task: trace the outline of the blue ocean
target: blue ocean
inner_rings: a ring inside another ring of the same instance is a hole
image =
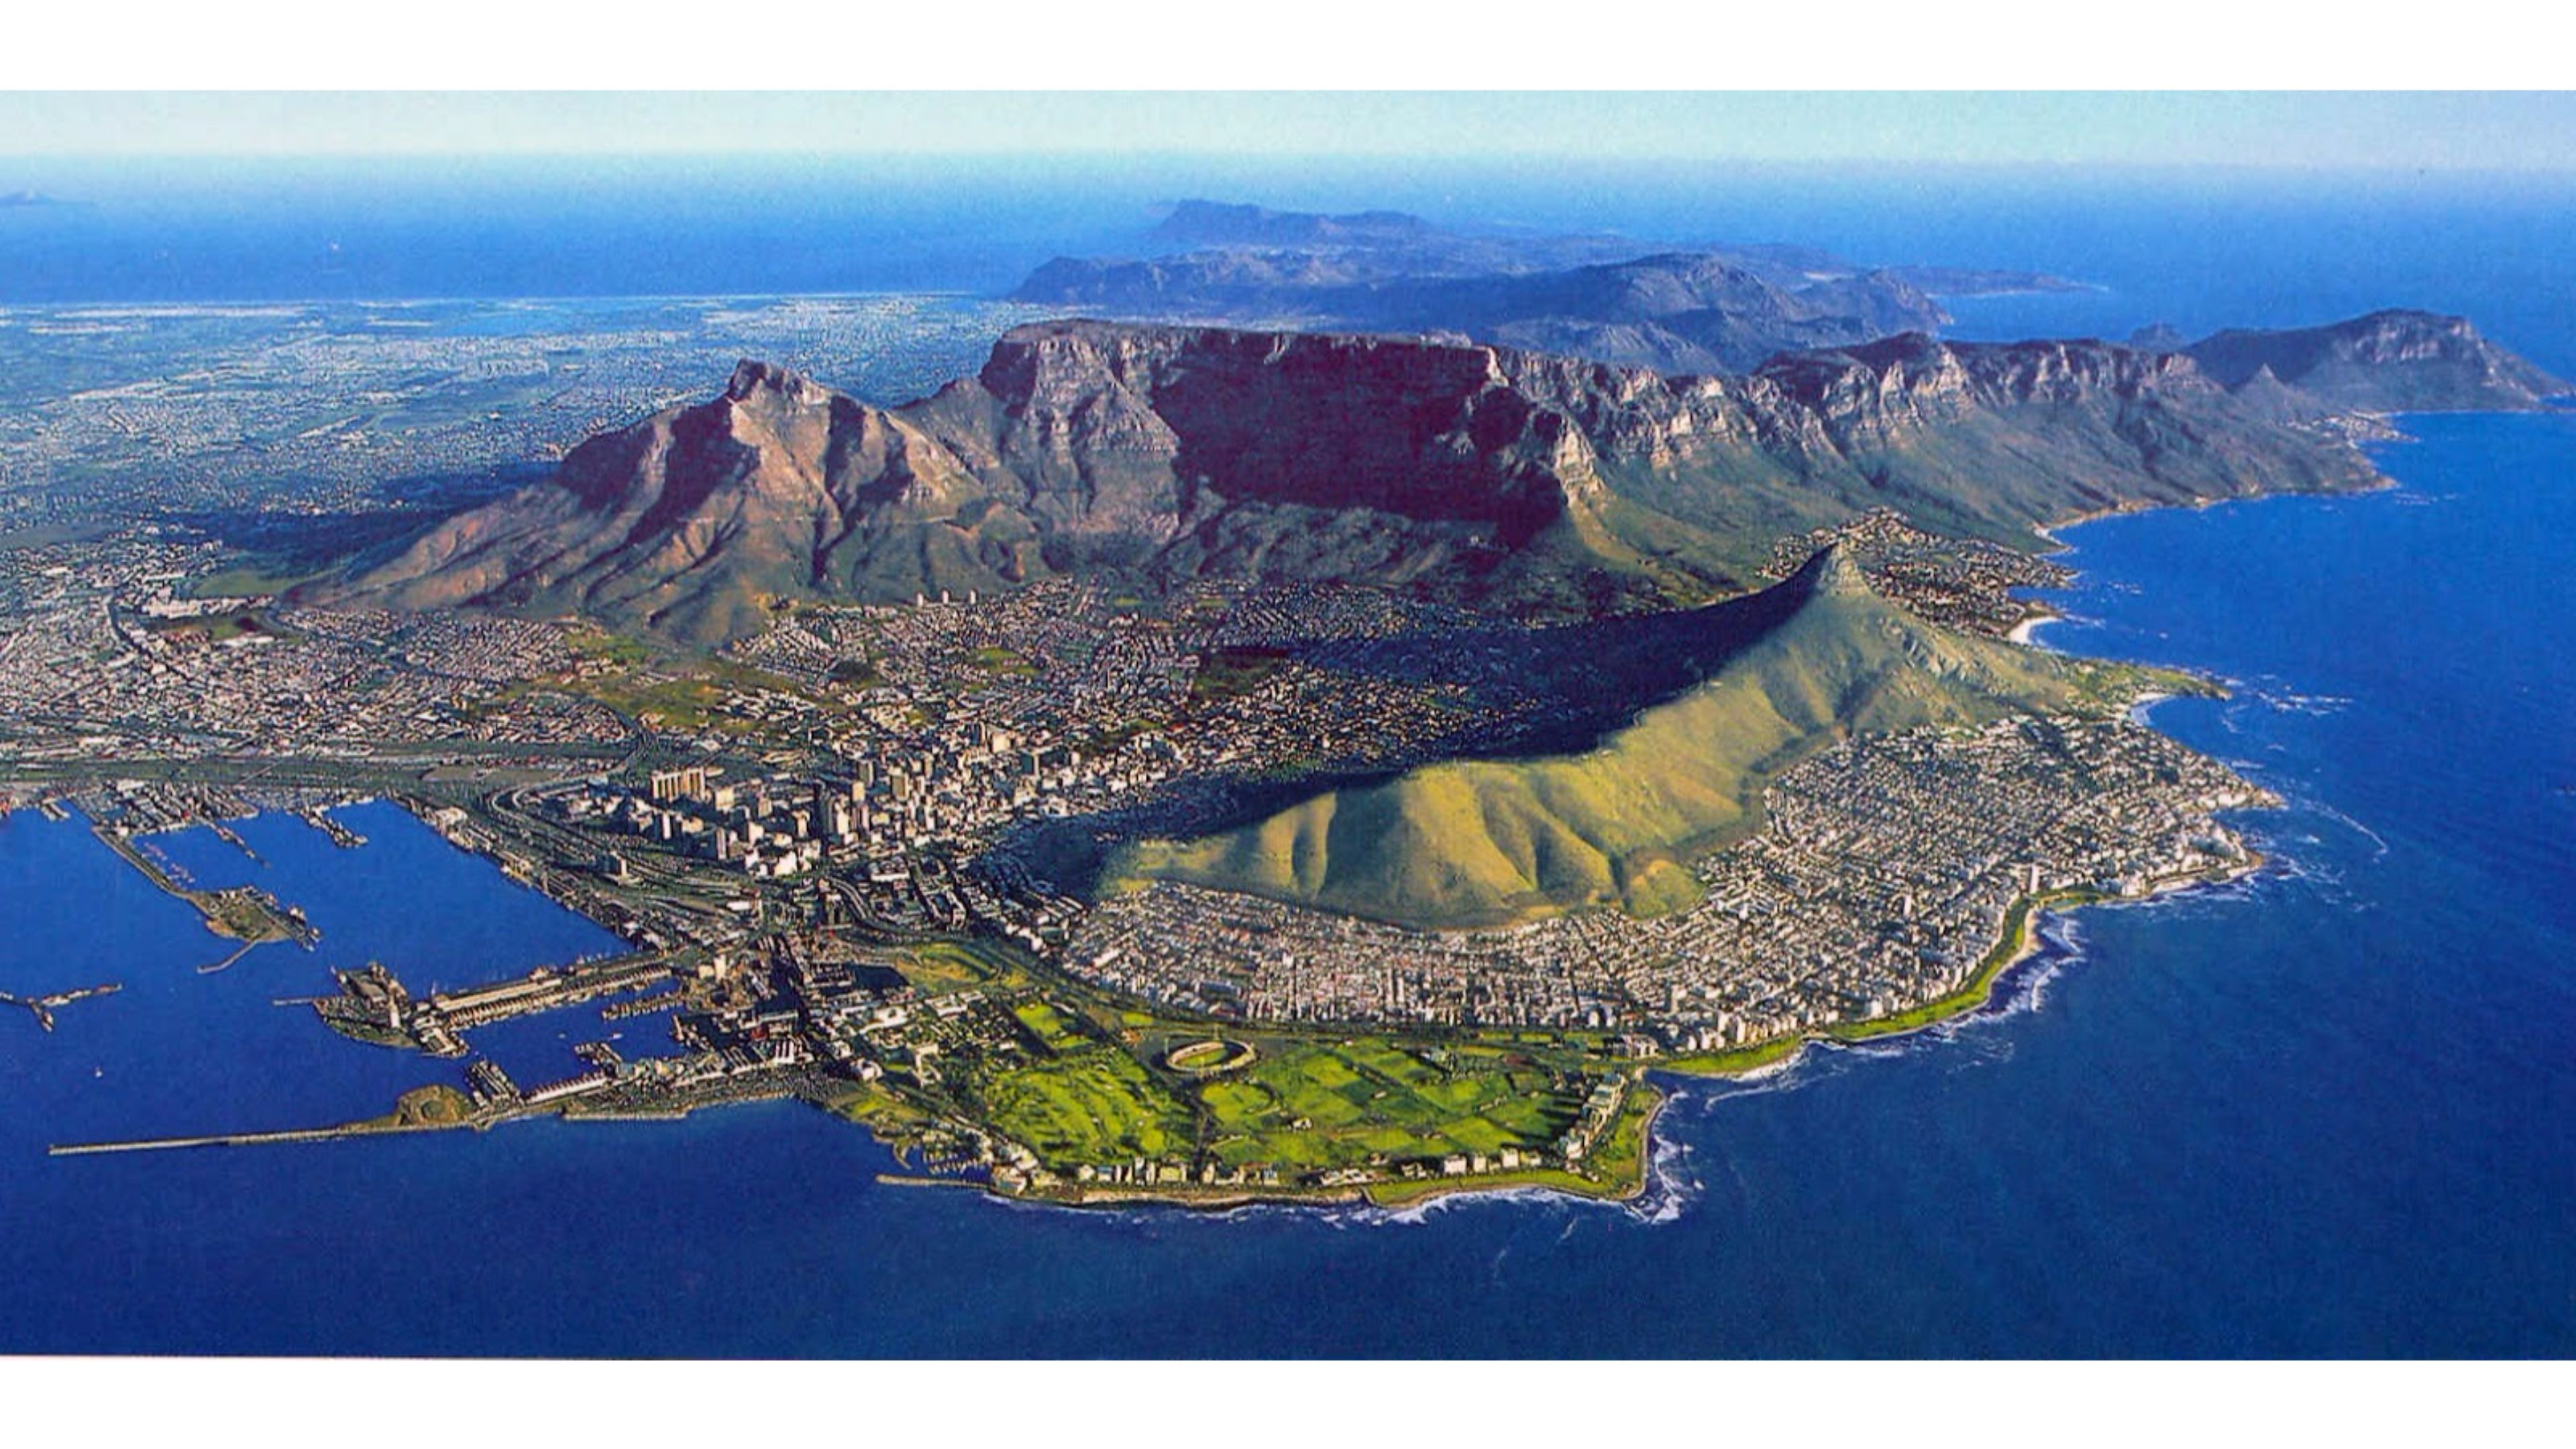
[[[1756,1082],[1674,1082],[1649,1196],[1624,1207],[1515,1195],[1405,1211],[1064,1212],[877,1182],[892,1161],[862,1133],[792,1104],[734,1109],[671,1124],[554,1124],[320,1145],[53,1159],[47,1143],[319,1122],[372,1113],[449,1066],[339,1040],[286,1000],[328,989],[327,968],[381,957],[413,979],[463,982],[611,947],[610,939],[381,803],[342,812],[369,842],[352,851],[287,815],[242,824],[253,857],[199,829],[160,842],[201,883],[256,881],[312,913],[321,947],[266,946],[209,975],[225,947],[71,821],[0,820],[0,990],[30,993],[119,979],[123,994],[69,1005],[49,1036],[23,1011],[0,1015],[0,1352],[643,1356],[1542,1355],[1701,1356],[2568,1356],[2576,1345],[2576,665],[2576,416],[2419,416],[2376,454],[2394,489],[2127,516],[2074,527],[2050,647],[2193,667],[2230,681],[2229,698],[2158,703],[2151,722],[2279,792],[2288,808],[2241,817],[2270,865],[2234,887],[2060,917],[1987,1012],[1902,1041],[1810,1053]],[[2562,375],[2576,371],[2565,201],[2504,180],[2270,190],[2172,179],[1986,178],[1976,197],[1889,176],[1801,190],[1779,177],[1465,182],[1388,196],[1344,175],[1260,193],[1279,204],[1376,205],[1667,235],[1815,241],[1866,259],[2048,268],[2105,290],[1960,305],[1966,336],[2314,322],[2390,304],[2455,310]],[[1112,236],[1149,197],[1097,197],[947,270],[907,252],[908,284],[972,289],[1065,238]],[[477,266],[543,292],[544,257],[476,258],[483,230],[430,258],[394,227],[381,266],[426,294],[471,295]],[[569,1046],[604,1029],[582,1012],[530,1021],[493,1047],[521,1080],[579,1070]],[[30,279],[23,240],[0,235],[0,296],[29,301],[62,278]],[[209,227],[290,227],[344,204],[326,195]],[[723,267],[684,248],[664,263],[707,291]],[[102,252],[90,290],[150,289]],[[887,222],[861,195],[836,193],[825,213]],[[1170,196],[1243,179],[1152,175]],[[814,287],[890,284],[858,263]],[[114,229],[108,205],[58,224]]]

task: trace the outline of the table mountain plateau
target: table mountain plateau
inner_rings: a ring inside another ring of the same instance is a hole
[[[1745,377],[1680,376],[1471,344],[1077,322],[1023,326],[1000,339],[980,373],[900,408],[875,408],[776,367],[746,361],[722,395],[583,442],[548,479],[445,521],[391,560],[317,593],[402,607],[469,605],[542,615],[575,613],[701,645],[754,632],[781,600],[909,601],[916,593],[994,589],[1065,571],[1118,570],[1165,583],[1200,577],[1366,583],[1548,616],[1587,616],[1722,597],[1757,583],[1776,540],[1886,505],[1932,531],[2035,545],[2034,526],[2111,508],[2374,484],[2368,462],[2337,437],[2242,406],[2187,358],[2088,341],[1946,345],[1915,334],[1852,348],[1781,355]]]

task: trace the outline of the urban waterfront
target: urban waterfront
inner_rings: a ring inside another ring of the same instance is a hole
[[[62,1161],[41,1155],[51,1142],[331,1122],[372,1113],[454,1065],[347,1042],[273,1000],[329,990],[328,969],[380,958],[409,978],[457,986],[616,947],[613,938],[463,855],[389,804],[339,812],[369,843],[348,851],[289,815],[239,825],[266,868],[203,830],[161,838],[168,855],[207,887],[253,881],[311,912],[320,946],[267,945],[206,976],[228,947],[72,822],[19,814],[0,824],[0,990],[28,994],[119,980],[122,993],[65,1007],[51,1036],[16,1012],[0,1019],[11,1167],[0,1190],[12,1300],[7,1351],[623,1354],[2564,1354],[2576,1348],[2576,1154],[2556,1127],[2576,1098],[2562,1043],[2576,1020],[2576,908],[2566,897],[2576,765],[2562,722],[2576,701],[2576,624],[2554,611],[2576,518],[2576,428],[2565,418],[2408,418],[2417,441],[2381,451],[2400,489],[2346,500],[2286,499],[2110,520],[2069,532],[2080,577],[2041,639],[2069,650],[2209,669],[2238,682],[2232,700],[2161,703],[2153,722],[2291,802],[2238,820],[2273,868],[2229,889],[2075,916],[1985,1015],[1898,1044],[1823,1051],[1758,1084],[1684,1083],[1662,1119],[1658,1186],[1631,1208],[1519,1195],[1411,1211],[1073,1212],[879,1184],[893,1160],[859,1131],[789,1102],[725,1109],[671,1124],[512,1123],[489,1132]],[[577,1069],[567,1044],[604,1034],[578,1007],[492,1035],[505,1066],[540,1078]]]

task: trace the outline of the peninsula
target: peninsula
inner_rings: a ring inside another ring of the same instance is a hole
[[[1644,1189],[1658,1073],[1741,1073],[1822,1041],[1911,1030],[1982,1003],[2049,909],[2148,897],[2256,869],[2233,815],[2277,803],[2246,779],[2136,722],[2137,704],[2211,682],[2018,644],[2032,589],[2064,581],[2038,530],[2107,510],[2378,486],[2346,400],[2397,368],[2407,396],[2493,401],[2492,387],[2437,387],[2443,369],[2547,389],[2485,340],[2383,313],[2360,331],[2432,327],[2450,350],[2340,343],[2303,368],[2305,342],[1949,344],[1919,332],[1811,346],[1701,375],[1452,340],[1066,320],[1011,329],[975,374],[888,409],[751,360],[716,394],[599,431],[544,475],[264,589],[232,559],[149,534],[72,537],[0,553],[12,642],[0,651],[0,796],[85,812],[130,863],[246,941],[295,930],[291,906],[188,891],[146,848],[153,831],[290,808],[363,850],[328,805],[377,794],[624,937],[627,950],[456,990],[417,990],[380,966],[338,973],[315,1026],[421,1058],[430,1079],[379,1117],[162,1143],[64,1144],[68,1153],[494,1127],[522,1117],[661,1119],[743,1100],[794,1098],[849,1118],[897,1149],[906,1176],[1061,1203],[1405,1200],[1516,1185],[1616,1198]],[[576,1011],[602,1021],[574,1076],[523,1084],[475,1048],[496,1022]],[[1457,252],[1403,218],[1190,212],[1198,232]],[[651,1018],[668,1047],[612,1046],[605,1024]]]

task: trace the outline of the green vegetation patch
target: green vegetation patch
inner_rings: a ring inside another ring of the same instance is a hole
[[[643,665],[656,657],[653,648],[640,640],[591,625],[585,625],[572,632],[567,643],[578,657],[629,667]]]
[[[1788,1035],[1751,1045],[1717,1052],[1670,1059],[1658,1064],[1662,1069],[1683,1075],[1726,1076],[1738,1075],[1780,1062],[1795,1055],[1807,1040],[1801,1035]]]
[[[915,945],[894,963],[895,969],[924,994],[937,995],[1010,978],[1015,974],[1009,964],[979,944],[953,941],[930,941]]]
[[[351,1124],[355,1128],[384,1130],[455,1126],[465,1124],[472,1115],[472,1102],[463,1092],[448,1084],[431,1084],[401,1093],[393,1112]]]
[[[763,732],[763,722],[728,708],[728,696],[764,692],[789,696],[828,708],[838,708],[814,699],[792,681],[739,662],[720,660],[693,667],[657,668],[639,665],[580,682],[575,688],[611,708],[672,732],[697,733],[712,730],[747,736]]]
[[[883,1139],[892,1139],[930,1124],[933,1118],[879,1086],[859,1086],[830,1101],[829,1110],[847,1120],[868,1127]]]
[[[1061,1054],[1084,1046],[1089,1040],[1049,1003],[1032,999],[1013,1008],[1013,1014],[1048,1051]]]
[[[1250,695],[1285,667],[1290,657],[1286,650],[1260,646],[1233,646],[1213,650],[1203,657],[1188,693],[1192,703],[1209,703]]]
[[[1298,1170],[1435,1160],[1452,1153],[1494,1153],[1505,1147],[1544,1148],[1563,1132],[1580,1108],[1579,1094],[1559,1090],[1544,1071],[1506,1071],[1501,1053],[1452,1051],[1441,1064],[1387,1039],[1365,1038],[1339,1043],[1263,1042],[1260,1058],[1245,1071],[1195,1088],[1211,1124],[1213,1154],[1227,1166],[1258,1164]]]
[[[1163,1160],[1191,1153],[1197,1132],[1191,1110],[1157,1085],[1137,1061],[1112,1047],[1097,1047],[989,1074],[974,1086],[983,1119],[1004,1135],[1027,1146],[1051,1166],[1106,1165],[1138,1159]]]
[[[187,581],[177,590],[182,596],[192,598],[223,598],[284,593],[298,585],[318,579],[328,572],[328,568],[301,568],[291,565],[271,565],[252,563],[232,567]]]
[[[447,1084],[432,1084],[403,1093],[398,1100],[395,1117],[404,1126],[448,1125],[462,1122],[471,1114],[472,1104],[463,1092]]]

